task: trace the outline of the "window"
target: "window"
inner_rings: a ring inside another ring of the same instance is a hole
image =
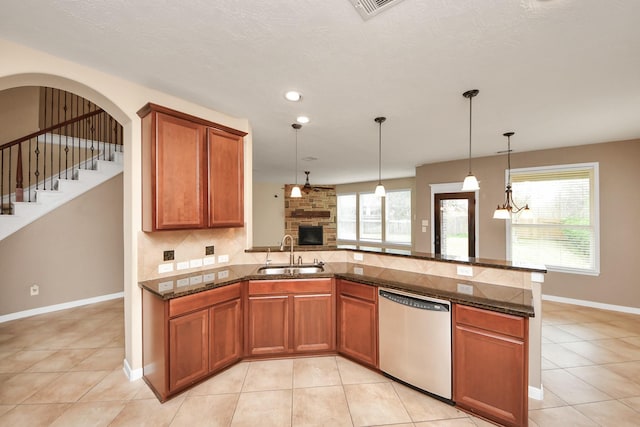
[[[598,163],[582,164],[512,170],[511,175],[514,201],[519,206],[529,203],[534,219],[524,219],[514,215],[508,228],[507,247],[510,259],[516,264],[545,264],[548,270],[597,275],[599,271],[598,173]]]
[[[376,197],[373,193],[341,194],[337,195],[337,235],[338,241],[346,242],[365,242],[369,244],[381,246],[405,246],[411,244],[411,190],[392,190],[386,192],[386,197],[382,198]]]
[[[356,222],[357,217],[356,213],[357,211],[356,195],[354,194],[337,195],[337,235],[338,239],[351,240],[357,240],[357,220]]]

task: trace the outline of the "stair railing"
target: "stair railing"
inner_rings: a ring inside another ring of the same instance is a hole
[[[11,213],[12,202],[35,201],[35,190],[53,190],[58,179],[77,179],[77,169],[95,169],[94,159],[113,160],[114,152],[122,152],[122,127],[115,119],[100,108],[94,107],[95,109],[4,144],[0,146],[0,215]],[[67,111],[66,105],[58,105],[58,116],[61,110]],[[25,169],[27,187],[25,188]],[[25,152],[27,159],[22,158]]]

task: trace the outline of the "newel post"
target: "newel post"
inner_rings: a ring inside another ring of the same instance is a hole
[[[17,160],[16,175],[16,179],[15,202],[24,202],[23,187],[23,179],[22,156],[22,143],[19,143],[18,146]]]

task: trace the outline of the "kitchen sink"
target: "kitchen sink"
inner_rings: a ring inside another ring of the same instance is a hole
[[[281,265],[263,266],[258,269],[258,274],[273,275],[293,275],[308,274],[319,273],[324,271],[324,267],[322,265],[312,264],[300,264],[298,265]]]

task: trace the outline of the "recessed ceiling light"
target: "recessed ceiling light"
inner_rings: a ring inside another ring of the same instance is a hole
[[[302,94],[296,91],[289,91],[285,93],[285,98],[290,101],[296,102],[301,100],[302,96]]]
[[[303,124],[305,124],[309,123],[310,120],[309,117],[305,116],[298,116],[296,119],[297,122]]]

